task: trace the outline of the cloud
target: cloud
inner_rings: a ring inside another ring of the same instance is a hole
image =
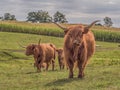
[[[52,15],[57,11],[59,11],[65,14],[67,18],[70,23],[77,23],[79,22],[88,23],[96,19],[102,19],[106,16],[111,17],[116,24],[117,26],[119,23],[119,19],[120,11],[120,5],[119,7],[120,0],[104,0],[100,1],[96,0],[64,0],[1,0],[0,7],[1,8],[0,12],[0,16],[1,16],[5,13],[8,12],[15,15],[18,20],[26,20],[27,14],[28,12],[33,11],[43,10],[47,11]]]

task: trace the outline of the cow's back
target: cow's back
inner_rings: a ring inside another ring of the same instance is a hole
[[[93,34],[90,30],[88,33],[84,35],[84,36],[86,43],[87,51],[87,55],[88,59],[94,54],[95,48],[95,39]]]
[[[53,57],[54,59],[54,49],[48,44],[41,44],[41,46],[43,50],[45,55],[44,54],[45,58],[45,62],[49,62]]]

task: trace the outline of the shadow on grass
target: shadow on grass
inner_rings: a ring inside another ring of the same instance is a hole
[[[7,50],[3,50],[5,51],[0,51],[0,57],[5,58],[7,58],[7,60],[0,60],[0,61],[4,61],[17,60],[29,60],[29,58],[24,56],[23,57],[15,54],[15,53],[12,52]]]
[[[71,79],[67,78],[63,78],[65,79],[60,79],[50,82],[44,85],[47,87],[52,86],[61,86],[65,84],[70,83],[74,81],[79,81],[84,79],[74,78],[69,78]]]
[[[3,51],[15,52],[24,52],[26,50],[16,49],[0,49]]]
[[[33,72],[28,72],[24,74],[39,74],[40,72],[35,71]]]
[[[55,69],[54,71],[53,70],[49,70],[47,71],[44,69],[41,70],[41,72],[38,72],[36,68],[35,67],[36,71],[32,72],[28,72],[24,74],[33,74],[38,73],[38,74],[44,72],[56,72],[59,70]]]

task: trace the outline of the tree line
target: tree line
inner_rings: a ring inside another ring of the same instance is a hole
[[[39,11],[33,11],[28,13],[26,18],[27,20],[26,19],[27,22],[40,23],[46,23],[55,22],[64,23],[68,23],[68,22],[65,15],[62,13],[58,11],[52,16],[49,15],[49,12],[41,10],[37,10]],[[5,13],[4,16],[0,17],[0,20],[17,20],[15,16],[16,15],[9,14],[11,13]],[[102,20],[104,21],[104,26],[111,27],[113,23],[111,18],[110,17],[106,17]],[[99,23],[96,25],[103,26],[101,25],[103,24]]]
[[[43,23],[56,22],[63,23],[67,23],[68,22],[64,14],[58,11],[52,16],[51,17],[47,11],[40,10],[36,11],[37,12],[33,11],[28,13],[26,18],[28,19],[26,21],[30,22]],[[10,13],[5,13],[4,16],[0,17],[1,20],[16,20],[16,19],[15,15],[11,15]]]

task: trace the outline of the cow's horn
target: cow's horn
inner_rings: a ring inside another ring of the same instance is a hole
[[[41,41],[41,37],[38,42],[38,46],[39,45]]]
[[[86,28],[88,29],[92,27],[96,22],[100,22],[100,20],[97,20],[93,22],[88,26]]]
[[[27,47],[25,46],[24,46],[19,43],[18,43],[20,47],[25,48]]]
[[[64,30],[66,30],[66,27],[63,26],[55,22],[52,22],[55,24],[59,27]]]

